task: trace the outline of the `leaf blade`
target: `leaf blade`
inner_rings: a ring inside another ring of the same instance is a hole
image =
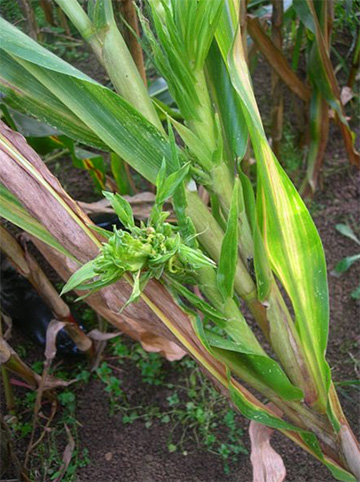
[[[238,178],[237,178],[234,185],[230,209],[227,224],[226,231],[222,242],[219,262],[217,274],[217,283],[220,291],[225,299],[233,297],[236,266],[238,254],[238,226],[239,204],[239,198],[240,182]]]

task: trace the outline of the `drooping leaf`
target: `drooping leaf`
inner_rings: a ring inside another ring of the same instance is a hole
[[[289,88],[303,100],[306,102],[310,100],[310,89],[295,73],[291,68],[282,52],[274,44],[270,37],[266,34],[261,26],[259,19],[249,15],[247,18],[247,25],[249,33],[259,49],[279,76]]]
[[[13,57],[5,52],[0,50],[1,60],[0,90],[5,94],[4,102],[11,107],[18,111],[36,116],[39,120],[57,128],[65,134],[75,139],[88,145],[102,149],[107,149],[106,144],[84,123],[54,95],[24,68],[15,61]]]
[[[0,35],[1,47],[17,61],[21,66],[33,76],[54,96],[64,104],[77,116],[112,150],[123,158],[148,180],[154,183],[163,158],[167,159],[167,168],[170,173],[174,170],[166,138],[148,121],[123,99],[115,93],[97,83],[43,48],[20,31],[0,18]],[[19,79],[15,78],[14,83],[15,87]]]

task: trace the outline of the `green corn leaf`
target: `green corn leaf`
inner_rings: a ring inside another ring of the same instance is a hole
[[[234,185],[230,210],[228,218],[226,231],[222,242],[217,277],[217,281],[219,289],[225,299],[233,296],[234,284],[236,270],[236,266],[238,254],[238,226],[239,204],[239,179],[237,178]]]
[[[0,37],[1,47],[42,84],[88,126],[112,150],[123,158],[148,180],[154,183],[163,158],[167,160],[167,168],[170,173],[175,170],[173,165],[166,138],[149,122],[129,104],[115,93],[97,83],[52,54],[2,19],[0,19]]]
[[[265,355],[260,355],[249,350],[248,347],[222,338],[217,335],[210,332],[206,332],[207,339],[215,356],[225,363],[231,369],[233,373],[240,375],[239,370],[245,371],[260,383],[266,386],[275,393],[285,400],[303,400],[303,395],[302,391],[291,383],[276,361]]]
[[[67,250],[63,248],[59,242],[35,219],[27,212],[13,194],[9,191],[0,183],[0,216],[9,221],[30,234],[71,259],[76,260]]]
[[[340,224],[342,223],[335,225],[335,228],[338,232],[347,237],[351,239],[356,243],[359,245],[360,245],[360,241],[356,235],[355,234],[351,227],[345,224]]]
[[[156,201],[158,204],[162,204],[173,195],[178,186],[180,185],[188,174],[190,165],[186,164],[177,171],[171,174],[163,179],[161,184],[157,182],[157,186]]]
[[[36,116],[39,120],[57,128],[68,136],[85,144],[102,149],[107,149],[106,144],[98,138],[98,136],[55,96],[24,68],[20,65],[9,55],[4,51],[0,50],[1,60],[0,90],[7,95],[3,100],[6,104],[18,111]]]
[[[307,447],[313,455],[321,460],[327,465],[327,462],[322,455],[316,436],[310,432],[306,432],[293,425],[274,414],[272,414],[253,397],[232,379],[230,370],[226,365],[226,361],[225,364],[228,382],[228,389],[232,401],[242,414],[247,418],[284,432],[291,431],[289,432],[299,433]],[[211,355],[216,357],[205,333],[201,320],[197,317],[193,317],[192,320],[193,327],[199,339],[204,347]],[[333,473],[338,470],[347,477],[349,474],[333,464],[329,464],[329,468]],[[346,479],[338,479],[354,482],[354,478]]]
[[[275,414],[273,414],[246,390],[232,379],[230,369],[226,367],[226,371],[228,383],[227,387],[232,401],[239,411],[247,418],[279,430],[291,438],[297,439],[297,443],[305,448],[315,457],[321,461],[331,472],[336,479],[345,482],[356,482],[356,478],[340,467],[334,462],[323,455],[321,449],[319,442],[314,434],[303,430],[282,419]],[[214,357],[212,349],[205,334],[201,320],[195,316],[191,318],[194,330],[205,349]]]
[[[321,241],[307,208],[291,182],[271,151],[267,141],[253,92],[247,66],[243,52],[240,35],[237,36],[231,51],[227,39],[220,30],[217,37],[222,54],[227,58],[229,52],[228,66],[230,77],[241,101],[258,165],[257,212],[259,226],[271,267],[285,288],[294,307],[297,328],[319,391],[318,401],[325,410],[327,404],[326,400],[330,379],[330,371],[324,357],[327,343],[329,310],[327,279],[325,259]]]
[[[132,209],[129,203],[123,197],[118,194],[114,194],[109,192],[103,191],[104,197],[108,200],[124,226],[128,228],[134,227],[135,225]]]
[[[81,285],[86,281],[95,277],[96,273],[94,269],[94,259],[85,264],[74,273],[72,275],[67,282],[63,288],[60,295],[62,295],[76,288]]]
[[[167,279],[174,290],[176,292],[187,299],[193,306],[207,316],[222,328],[225,328],[226,324],[224,319],[224,315],[213,307],[208,303],[194,294],[182,284],[178,282],[172,278]]]
[[[213,100],[217,108],[223,129],[225,142],[229,158],[233,161],[237,158],[242,159],[246,153],[248,142],[248,131],[237,94],[230,81],[229,75],[216,43],[217,42],[213,42],[206,60],[206,64],[207,78]]]
[[[356,254],[358,255],[350,256],[344,258],[336,264],[335,269],[336,273],[342,273],[348,270],[356,261],[360,260],[360,254]]]

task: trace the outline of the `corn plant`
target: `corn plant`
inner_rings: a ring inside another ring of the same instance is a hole
[[[270,9],[270,4],[264,11],[264,4],[260,10],[251,10],[247,20],[248,31],[259,50],[273,69],[273,86],[274,84],[274,75],[278,75],[286,86],[305,103],[305,107],[309,121],[308,134],[309,140],[306,176],[299,190],[305,195],[312,195],[316,190],[327,144],[329,129],[329,108],[335,112],[335,119],[341,131],[349,160],[351,164],[360,167],[360,157],[354,146],[354,136],[348,124],[340,94],[340,90],[330,58],[334,4],[332,0],[325,1],[309,0],[295,0],[287,5],[286,12],[282,18],[278,2],[271,2],[273,13],[272,17],[271,38],[266,32],[267,17]],[[272,133],[274,146],[277,150],[278,139],[281,134],[281,98],[275,89],[272,123]],[[288,62],[280,42],[280,32],[291,31],[294,41],[291,47],[292,63]],[[300,54],[301,49],[305,49],[307,78],[304,82],[297,73]],[[356,67],[349,76],[348,85],[352,85]],[[353,65],[357,65],[357,57],[358,47],[355,46]],[[353,11],[349,13],[356,19],[356,8],[353,4]]]
[[[354,481],[360,476],[358,446],[340,406],[325,357],[329,319],[329,306],[325,259],[322,244],[308,210],[270,148],[254,96],[243,47],[238,0],[147,0],[145,12],[139,11],[147,53],[165,80],[185,122],[181,123],[169,115],[163,126],[113,18],[112,3],[108,0],[89,1],[87,14],[76,0],[57,0],[107,71],[115,90],[106,88],[52,54],[5,21],[0,21],[2,59],[1,88],[8,106],[31,113],[80,143],[116,153],[157,188],[155,200],[148,222],[136,223],[130,206],[120,195],[104,192],[125,227],[108,233],[95,228],[20,137],[3,126],[0,135],[1,156],[0,179],[7,204],[1,215],[16,222],[56,250],[59,270],[75,271],[63,291],[75,289],[84,297],[100,296],[126,320],[130,311],[144,327],[177,342],[199,365],[244,416],[278,430],[326,465],[337,480]],[[249,138],[256,160],[256,191],[241,166]],[[178,222],[170,223],[163,204],[170,199]],[[10,205],[18,206],[15,195],[22,205],[22,220],[15,219]],[[199,188],[208,192],[210,207],[199,197]],[[252,316],[245,319],[242,313],[245,304]],[[39,206],[38,198],[47,203],[47,213]],[[263,334],[255,334],[252,323],[257,323]],[[183,147],[177,146],[175,132],[182,139]],[[280,288],[284,289],[291,305],[287,305]],[[268,400],[277,407],[277,411],[267,405]]]

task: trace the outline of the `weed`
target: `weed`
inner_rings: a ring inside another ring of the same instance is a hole
[[[113,375],[113,372],[106,362],[103,362],[96,371],[96,373],[99,378],[105,385],[105,391],[109,394],[110,411],[110,415],[114,415],[115,411],[121,410],[122,407],[127,405],[125,394],[121,387],[121,380]]]
[[[293,173],[301,169],[303,162],[303,153],[301,149],[297,144],[294,132],[291,130],[290,126],[286,125],[284,126],[283,137],[281,147],[281,156],[282,162],[287,172]]]
[[[70,432],[75,444],[75,448],[72,454],[71,460],[61,480],[65,482],[74,482],[79,479],[76,474],[79,468],[88,465],[90,461],[87,447],[80,448],[79,443],[78,428],[79,424],[76,418],[76,390],[69,388],[58,394],[59,407],[53,420],[49,419],[50,406],[45,398],[42,403],[41,416],[39,420],[39,426],[35,437],[43,437],[41,443],[37,444],[31,454],[28,467],[30,480],[54,480],[62,474],[63,462],[63,454],[68,438],[65,425]],[[8,423],[15,443],[23,445],[33,431],[33,414],[36,397],[36,392],[28,392],[23,396],[17,399],[17,417],[13,417]],[[88,382],[90,375],[89,371],[82,369],[76,377],[80,381]],[[56,376],[66,379],[75,377],[73,373],[56,370]],[[42,362],[36,362],[31,366],[39,374],[42,370]]]

